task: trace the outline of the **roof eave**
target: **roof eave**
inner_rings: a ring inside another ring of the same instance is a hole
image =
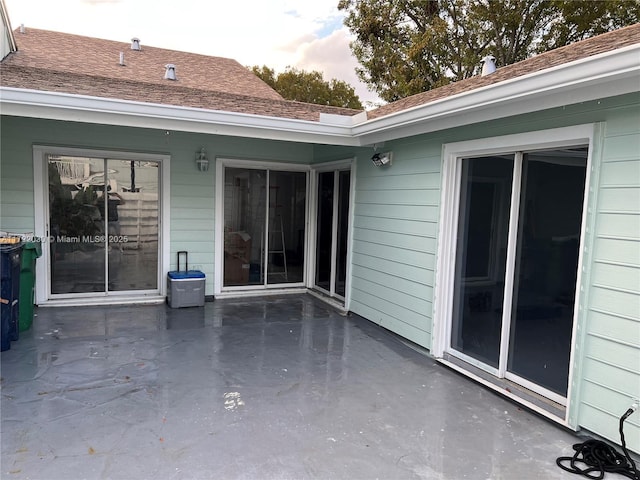
[[[320,121],[313,121],[186,107],[5,87],[0,87],[0,104],[3,115],[9,115],[93,123],[289,141],[351,146],[368,145],[394,139],[431,132],[608,97],[640,91],[638,79],[640,72],[640,43],[504,81],[435,101],[372,120],[365,120],[364,115],[358,115],[339,122],[319,115]]]
[[[360,140],[360,145],[368,145],[388,140],[461,126],[593,100],[640,91],[639,75],[640,71],[640,43],[631,46],[592,56],[452,96],[385,116],[367,121],[353,127],[352,134]]]
[[[6,87],[0,87],[0,103],[3,115],[8,115],[69,121],[212,134],[312,143],[325,143],[339,145],[357,145],[357,141],[344,126],[304,120],[168,105],[54,92]]]

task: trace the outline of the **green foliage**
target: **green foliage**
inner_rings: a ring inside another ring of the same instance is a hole
[[[260,67],[256,66],[251,68],[252,72],[264,81],[286,99],[315,104],[326,105],[357,109],[364,109],[353,87],[345,82],[335,79],[324,81],[322,73],[317,71],[306,71],[288,67],[283,73],[276,74],[274,70],[265,66]]]
[[[481,58],[491,53],[500,67],[523,60],[533,55],[640,21],[640,2],[636,0],[569,1],[555,0],[339,0],[338,8],[346,12],[345,23],[356,37],[350,46],[360,65],[357,71],[359,77],[387,101],[392,101],[475,75],[481,70]]]

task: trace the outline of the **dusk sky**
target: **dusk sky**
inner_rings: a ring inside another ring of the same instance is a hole
[[[349,48],[350,33],[342,23],[344,15],[337,8],[338,0],[243,0],[239,1],[165,0],[5,0],[13,30],[23,24],[28,28],[37,28],[127,42],[133,37],[138,37],[144,45],[231,58],[246,66],[265,65],[281,73],[287,66],[323,72],[325,81],[335,77],[352,85],[362,102],[381,101],[358,80],[355,71],[357,63]]]

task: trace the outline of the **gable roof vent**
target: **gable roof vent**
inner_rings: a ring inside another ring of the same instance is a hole
[[[131,39],[131,50],[141,51],[140,39],[136,37],[135,37]]]
[[[490,74],[496,71],[495,58],[495,57],[491,55],[487,55],[480,60],[483,64],[481,74],[481,76],[485,76]]]
[[[166,65],[165,66],[166,70],[165,72],[164,79],[171,80],[176,80],[176,68],[174,64],[168,64]]]

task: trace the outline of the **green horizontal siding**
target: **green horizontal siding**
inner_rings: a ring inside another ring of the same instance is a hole
[[[626,231],[624,236],[617,237],[619,238],[598,235],[594,249],[594,254],[596,261],[611,262],[636,266],[640,265],[640,245],[637,239],[630,236],[631,231]]]
[[[637,324],[637,319],[632,316],[622,316],[608,310],[608,308],[604,309],[599,309],[597,305],[593,305],[589,317],[589,334],[603,338],[609,338],[612,342],[628,343],[634,345],[640,345],[640,331]],[[595,355],[601,355],[597,348],[592,354]],[[633,369],[635,365],[631,364],[625,368]]]
[[[440,172],[433,172],[431,173],[421,173],[409,175],[394,175],[389,177],[383,176],[372,176],[359,178],[358,192],[396,191],[424,189],[432,188],[438,190],[440,186]]]
[[[403,278],[413,282],[433,285],[434,277],[434,271],[433,266],[430,271],[426,266],[403,264],[379,257],[363,254],[353,251],[353,265],[362,267],[364,269],[368,270],[366,278],[376,278],[379,274],[384,273],[400,278]],[[354,287],[357,286],[356,279],[353,279]]]
[[[599,169],[598,182],[591,186],[597,202],[591,204],[591,212],[595,214],[593,230],[586,240],[591,240],[590,262],[584,266],[589,284],[583,285],[587,313],[579,320],[582,329],[585,333],[583,350],[577,360],[581,362],[581,377],[578,381],[580,402],[578,420],[580,426],[619,443],[618,420],[636,398],[640,398],[640,108],[637,101],[633,105],[608,112],[604,123],[604,134]],[[625,435],[630,449],[640,452],[640,421],[635,414],[625,424]]]
[[[629,187],[625,188],[603,188],[600,193],[599,204],[601,212],[620,213],[632,213],[637,220],[637,205],[640,205],[640,188],[636,187]]]
[[[608,288],[616,290],[632,292],[635,295],[640,295],[640,279],[638,276],[638,270],[636,266],[626,266],[600,262],[594,262],[592,269],[592,276],[602,283],[598,284],[601,288]],[[640,329],[637,334],[640,335]]]
[[[393,165],[379,169],[369,161],[370,151],[358,156],[354,218],[351,310],[393,331],[426,348],[430,348],[433,319],[433,293],[437,227],[440,199],[441,144],[415,140],[385,145],[384,151],[393,151]]]
[[[410,234],[402,234],[397,232],[381,231],[373,231],[369,229],[359,228],[354,234],[354,241],[368,242],[374,244],[388,246],[419,252],[429,253],[434,251],[436,244],[435,238]]]
[[[435,220],[428,221],[424,220],[387,219],[383,221],[385,231],[390,232],[410,235],[430,237],[435,238],[437,231],[437,224]],[[354,219],[354,230],[365,229],[376,232],[380,231],[381,219],[377,217],[368,217],[356,215]]]
[[[430,220],[434,221],[438,218],[439,208],[435,206],[413,205],[404,204],[399,206],[393,205],[358,203],[356,201],[356,211],[358,216],[362,216],[389,219],[418,220]]]
[[[593,154],[595,172],[589,195],[589,207],[581,307],[578,314],[578,348],[576,352],[572,387],[575,397],[569,411],[576,424],[617,442],[617,418],[629,406],[631,397],[640,397],[640,342],[634,333],[640,331],[639,309],[640,238],[640,97],[636,94],[583,103],[497,121],[387,142],[383,150],[394,152],[393,165],[378,169],[369,161],[374,149],[309,145],[172,132],[169,136],[160,131],[3,117],[0,168],[0,230],[33,231],[32,144],[47,144],[171,154],[171,259],[179,249],[190,251],[189,260],[213,279],[215,168],[199,173],[194,166],[194,152],[204,145],[213,163],[216,156],[290,162],[313,163],[357,157],[352,251],[351,310],[428,349],[431,345],[438,223],[440,214],[441,152],[444,143],[596,122],[604,125],[604,135]],[[640,451],[638,420],[631,416],[627,439],[632,450]],[[207,281],[207,294],[213,292],[213,283]]]
[[[609,388],[602,387],[595,385],[590,382],[585,380],[585,396],[588,400],[583,402],[581,410],[581,417],[588,419],[588,423],[585,427],[594,432],[619,444],[620,440],[620,436],[618,430],[618,421],[611,421],[621,416],[625,412],[629,405],[625,394],[613,394]],[[634,418],[635,414],[629,418],[625,423],[625,437],[627,444],[627,448],[637,452],[636,445],[640,436],[640,426]],[[600,399],[595,403],[591,403],[591,399]]]
[[[603,212],[598,213],[598,232],[601,236],[623,238],[627,236],[630,238],[640,238],[640,215],[633,213],[629,214],[620,212],[617,213]]]
[[[422,282],[414,281],[410,279],[388,273],[383,271],[373,270],[369,268],[358,265],[353,265],[352,273],[353,277],[367,281],[372,272],[375,272],[375,278],[379,285],[391,290],[401,292],[420,300],[426,300],[432,303],[433,297],[433,287],[428,284],[430,275],[425,275]]]
[[[439,204],[439,189],[428,190],[424,189],[405,189],[403,190],[358,190],[356,197],[356,203],[376,205],[393,205],[436,206]]]
[[[27,132],[13,129],[10,122],[6,122],[3,117],[0,131],[2,138],[0,144],[0,230],[19,233],[34,232],[33,177],[33,166],[30,143],[25,144],[17,141],[20,137],[24,137]]]
[[[171,156],[170,185],[171,204],[170,269],[174,269],[176,252],[185,250],[189,252],[190,266],[200,269],[207,275],[206,294],[212,294],[214,290],[215,172],[215,157],[229,157],[295,163],[311,163],[313,149],[310,145],[273,141],[172,132],[167,136],[164,131],[10,117],[2,116],[0,156],[0,229],[20,233],[34,232],[33,145],[61,145],[70,147],[167,154]],[[195,166],[195,154],[204,145],[211,162],[209,172],[199,172]]]
[[[627,159],[622,161],[608,162],[602,165],[600,174],[601,180],[600,188],[617,188],[625,186],[628,187],[636,187],[640,176],[640,166],[636,160]]]
[[[433,288],[435,284],[435,262],[440,205],[441,153],[445,143],[589,123],[601,122],[606,134],[592,153],[596,173],[591,184],[589,220],[585,240],[588,249],[583,267],[582,302],[578,315],[578,331],[572,382],[573,400],[570,406],[570,422],[618,442],[617,419],[629,406],[631,397],[640,397],[640,340],[640,140],[640,95],[632,95],[590,102],[453,130],[388,142],[382,150],[393,151],[393,165],[376,169],[369,160],[373,150],[358,151],[354,219],[351,310],[427,348],[431,346]],[[633,450],[640,451],[637,420],[632,417],[628,440]]]

